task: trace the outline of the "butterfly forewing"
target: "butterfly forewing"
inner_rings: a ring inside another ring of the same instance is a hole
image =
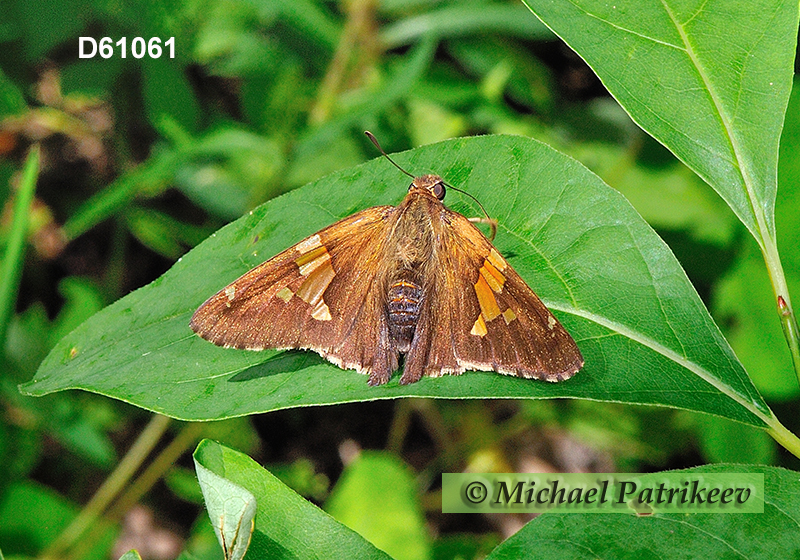
[[[467,370],[492,370],[505,374],[556,381],[568,379],[582,367],[583,359],[573,339],[542,302],[476,227],[460,214],[444,209],[448,216],[440,223],[434,221],[437,241],[432,250],[436,276],[418,325],[419,348],[413,348],[407,358],[402,382],[413,382],[423,375],[435,376],[447,373],[460,373]],[[425,329],[431,323],[435,328]]]
[[[374,280],[384,253],[385,231],[394,208],[389,206],[371,208],[348,217],[320,231],[253,269],[206,301],[193,315],[190,326],[202,337],[221,346],[254,350],[269,348],[289,348],[312,349],[343,367],[368,372],[380,346],[382,325],[375,319],[382,314],[383,297]]]

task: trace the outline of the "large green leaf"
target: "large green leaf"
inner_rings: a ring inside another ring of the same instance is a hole
[[[776,190],[778,143],[791,87],[798,25],[798,3],[794,0],[641,0],[634,2],[607,2],[603,0],[524,0],[539,18],[586,60],[617,100],[639,125],[671,150],[706,181],[726,200],[757,240],[774,236],[774,206]]]
[[[607,558],[663,558],[682,559],[711,558],[745,558],[751,560],[782,558],[798,558],[800,554],[800,490],[797,472],[771,467],[735,465],[714,465],[679,471],[695,473],[764,473],[765,511],[761,514],[660,514],[642,517],[632,515],[606,514],[587,515],[546,513],[533,520],[517,533],[499,546],[486,559],[499,560],[526,558],[569,560]]]
[[[190,315],[205,299],[255,265],[324,226],[367,206],[400,202],[409,181],[382,158],[330,176],[267,203],[215,234],[184,257],[162,277],[97,314],[57,344],[23,391],[33,396],[70,388],[83,388],[182,419],[215,419],[291,407],[412,396],[448,398],[541,398],[568,397],[670,406],[711,413],[759,426],[774,420],[668,248],[624,199],[579,163],[538,142],[520,137],[490,136],[447,141],[397,155],[397,162],[418,174],[434,171],[478,198],[500,225],[495,245],[557,315],[576,340],[587,362],[583,370],[567,382],[553,384],[483,372],[424,379],[410,386],[399,386],[397,374],[386,386],[368,387],[365,376],[336,368],[310,352],[251,352],[219,348],[195,336],[188,326]],[[475,205],[451,191],[447,203],[467,215],[480,215]]]
[[[215,503],[227,502],[232,503],[241,502],[242,489],[255,497],[256,513],[247,558],[252,560],[261,559],[341,559],[390,560],[388,556],[355,533],[304,499],[247,456],[209,440],[205,440],[198,445],[194,455],[196,465],[205,472],[206,479],[210,474],[219,477],[214,488],[216,495]],[[218,482],[227,480],[227,487]]]

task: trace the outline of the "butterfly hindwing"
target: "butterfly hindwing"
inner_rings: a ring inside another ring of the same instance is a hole
[[[369,373],[375,360],[389,361],[385,366],[397,368],[381,343],[387,336],[385,321],[375,320],[383,314],[383,297],[374,280],[383,259],[385,231],[394,210],[391,206],[369,208],[342,220],[307,238],[253,269],[206,301],[192,316],[191,327],[203,337],[221,346],[255,350],[267,348],[294,348],[314,350],[342,367]]]

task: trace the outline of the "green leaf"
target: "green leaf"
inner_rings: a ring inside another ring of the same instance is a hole
[[[118,559],[120,560],[142,560],[140,554],[135,550],[130,550],[124,554]]]
[[[534,557],[538,560],[556,559],[560,560],[608,558],[667,558],[684,559],[707,558],[745,558],[749,560],[772,559],[777,553],[783,558],[797,558],[800,554],[800,488],[798,473],[774,467],[736,465],[710,465],[679,472],[708,473],[764,473],[765,495],[764,514],[659,514],[645,517],[617,514],[578,515],[545,513],[535,519],[493,551],[486,560],[501,560]]]
[[[355,558],[364,559],[387,560],[388,556],[295,493],[249,457],[209,440],[204,440],[198,446],[194,456],[196,465],[251,493],[255,497],[257,510],[248,559],[255,560],[260,558],[279,559],[325,558],[330,560]],[[229,497],[220,486],[223,498]]]
[[[425,526],[425,521],[412,473],[394,456],[384,452],[362,452],[358,458],[346,468],[325,504],[325,510],[340,522],[354,530],[397,560],[425,560],[431,557],[430,537]]]
[[[660,0],[644,0],[631,4],[607,2],[601,0],[561,1],[524,0],[534,13],[585,60],[632,118],[710,184],[726,201],[759,242],[774,234],[774,206],[776,193],[778,143],[791,87],[798,25],[798,2],[791,0],[731,0],[723,2]]]
[[[84,388],[181,419],[215,419],[292,407],[413,396],[448,398],[543,398],[566,397],[668,406],[716,414],[760,427],[774,420],[670,251],[624,199],[577,162],[536,141],[507,135],[450,140],[396,155],[399,164],[419,174],[432,171],[478,198],[500,225],[495,245],[549,306],[575,338],[587,362],[583,370],[568,382],[553,384],[484,372],[424,379],[408,386],[399,386],[397,374],[386,386],[368,387],[364,375],[339,369],[310,352],[242,351],[216,347],[193,334],[188,325],[191,314],[204,300],[257,264],[338,219],[376,204],[398,204],[409,181],[383,159],[342,171],[271,201],[221,230],[185,256],[161,278],[104,309],[62,340],[43,362],[35,378],[21,389],[34,396],[69,388]],[[470,200],[451,191],[447,204],[464,215],[477,216],[481,213]]]
[[[34,146],[29,151],[23,170],[19,189],[17,193],[13,208],[13,219],[0,264],[0,352],[5,348],[7,330],[13,313],[22,272],[30,216],[30,212],[39,173],[40,155],[40,150],[38,146]]]
[[[534,19],[528,18],[522,6],[503,4],[483,5],[466,4],[447,6],[437,10],[407,18],[386,26],[381,33],[381,42],[387,50],[419,41],[422,38],[432,35],[443,37],[473,36],[477,34],[496,33],[508,36],[518,36],[531,40],[552,40],[552,35],[547,28]]]
[[[150,122],[156,122],[168,115],[182,125],[185,129],[193,131],[199,128],[201,109],[185,73],[185,69],[166,57],[155,59],[149,59],[148,64],[141,66],[144,73],[144,84],[143,93],[146,109]]]
[[[7,10],[16,18],[12,20],[14,27],[21,30],[20,37],[23,44],[22,59],[30,63],[34,63],[46,56],[48,52],[60,45],[72,41],[77,37],[93,17],[93,11],[87,3],[74,0],[46,0],[34,3],[16,0],[9,2],[4,2]]]
[[[4,117],[19,114],[25,111],[27,107],[24,97],[19,89],[0,68],[0,117]]]
[[[226,560],[242,560],[249,546],[253,529],[256,512],[256,499],[249,491],[204,467],[199,461],[195,460],[195,467],[209,516],[216,535],[224,554]]]
[[[93,196],[81,205],[65,223],[63,229],[68,239],[73,240],[101,222],[109,218],[131,203],[132,200],[143,193],[161,191],[173,179],[176,167],[184,161],[184,153],[172,151],[163,151],[153,156],[145,163],[127,173],[122,175],[104,189]]]

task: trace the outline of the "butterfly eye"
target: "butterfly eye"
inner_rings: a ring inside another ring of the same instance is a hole
[[[446,192],[445,186],[443,182],[438,182],[434,184],[432,191],[439,201],[444,199]]]

